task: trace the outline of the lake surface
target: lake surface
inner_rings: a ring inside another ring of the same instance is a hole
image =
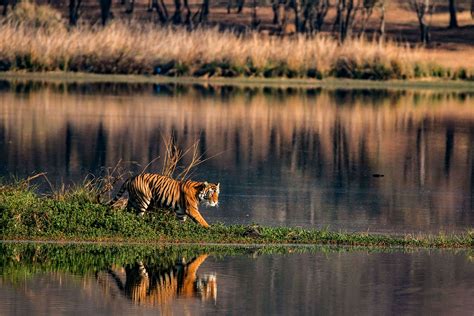
[[[0,81],[0,175],[23,177],[45,171],[52,184],[80,182],[89,174],[99,175],[103,167],[114,166],[120,161],[127,170],[138,171],[165,152],[163,138],[173,134],[180,148],[187,148],[199,139],[199,152],[209,159],[197,168],[191,179],[221,183],[220,208],[202,209],[203,216],[211,223],[216,222],[328,228],[332,230],[410,233],[462,232],[474,226],[474,93],[461,91],[366,89],[253,88],[210,85],[177,85],[98,83],[85,84]],[[161,161],[154,161],[147,170],[157,172],[161,171]],[[37,184],[45,191],[48,187],[43,179],[37,179]]]
[[[197,246],[148,246],[28,244],[0,243],[0,315],[131,315],[165,314],[187,315],[232,314],[245,315],[392,315],[471,315],[474,308],[474,264],[472,251],[424,250],[378,252],[374,250],[316,247],[282,247],[276,248]]]

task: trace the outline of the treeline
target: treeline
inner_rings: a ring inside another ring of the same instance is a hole
[[[448,28],[458,28],[457,14],[459,10],[469,10],[474,17],[474,0],[317,0],[269,0],[261,2],[255,0],[251,0],[247,3],[243,0],[227,0],[213,3],[209,0],[198,0],[192,3],[187,0],[147,0],[146,9],[150,17],[155,17],[159,24],[166,25],[183,25],[190,29],[209,23],[211,8],[226,7],[228,13],[244,14],[244,7],[249,7],[251,16],[250,23],[246,28],[259,29],[262,23],[257,10],[271,6],[273,15],[271,27],[275,34],[299,33],[314,34],[323,31],[334,33],[341,42],[355,33],[360,34],[365,33],[372,18],[370,31],[384,37],[386,26],[386,11],[398,6],[410,11],[417,17],[420,33],[420,42],[429,43],[432,16],[435,12],[444,11],[449,12]],[[115,4],[110,0],[100,0],[96,3],[82,0],[68,0],[64,2],[57,0],[47,0],[48,4],[67,12],[69,25],[74,26],[78,24],[80,18],[87,11],[99,4],[101,25],[105,25],[113,15],[111,11],[113,6],[118,6],[125,14],[133,14],[138,6],[135,0],[120,0]],[[19,0],[0,0],[3,5],[3,15],[7,15],[9,5],[13,9]],[[32,1],[41,4],[45,1]]]

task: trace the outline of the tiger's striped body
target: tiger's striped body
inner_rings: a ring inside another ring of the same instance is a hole
[[[143,215],[148,209],[153,208],[171,209],[176,212],[177,217],[184,220],[188,214],[194,221],[205,227],[210,227],[198,210],[199,203],[205,201],[211,206],[215,206],[218,204],[219,184],[212,184],[205,182],[198,182],[189,180],[181,181],[165,176],[159,174],[143,173],[128,179],[122,186],[116,197],[110,203],[112,206],[127,190],[129,195],[127,208],[133,208],[139,215]]]

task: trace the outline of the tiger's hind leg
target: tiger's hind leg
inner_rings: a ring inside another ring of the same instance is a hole
[[[146,210],[148,210],[149,207],[152,199],[146,196],[141,196],[131,195],[128,202],[127,207],[130,209],[134,209],[140,217],[144,215]]]

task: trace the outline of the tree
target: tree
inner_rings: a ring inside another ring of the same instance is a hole
[[[162,0],[160,1],[156,0],[152,0],[151,2],[151,6],[152,10],[155,9],[158,15],[158,16],[160,23],[164,24],[165,23],[168,21],[168,12],[166,6]]]
[[[411,9],[415,11],[419,22],[420,34],[420,41],[424,44],[428,44],[430,41],[430,24],[427,19],[427,15],[431,17],[434,11],[435,6],[432,0],[409,0],[409,5]]]
[[[457,16],[456,4],[456,0],[448,0],[449,2],[449,13],[450,15],[449,28],[456,28],[458,27]]]
[[[355,18],[358,11],[359,11],[360,1],[356,3],[356,0],[338,0],[337,5],[336,17],[334,25],[334,31],[339,32],[339,41],[342,42],[352,33],[352,29]]]
[[[110,11],[112,2],[111,0],[99,0],[101,15],[101,22],[103,26],[105,26],[110,15]],[[81,0],[77,0],[79,1]]]
[[[173,15],[172,20],[174,24],[181,24],[182,22],[182,7],[181,0],[174,0],[175,7],[175,11]]]
[[[200,11],[199,20],[199,22],[207,22],[209,13],[210,0],[203,0]]]
[[[72,27],[73,26],[77,25],[77,22],[79,18],[79,12],[82,0],[70,0],[69,5],[69,23]]]

